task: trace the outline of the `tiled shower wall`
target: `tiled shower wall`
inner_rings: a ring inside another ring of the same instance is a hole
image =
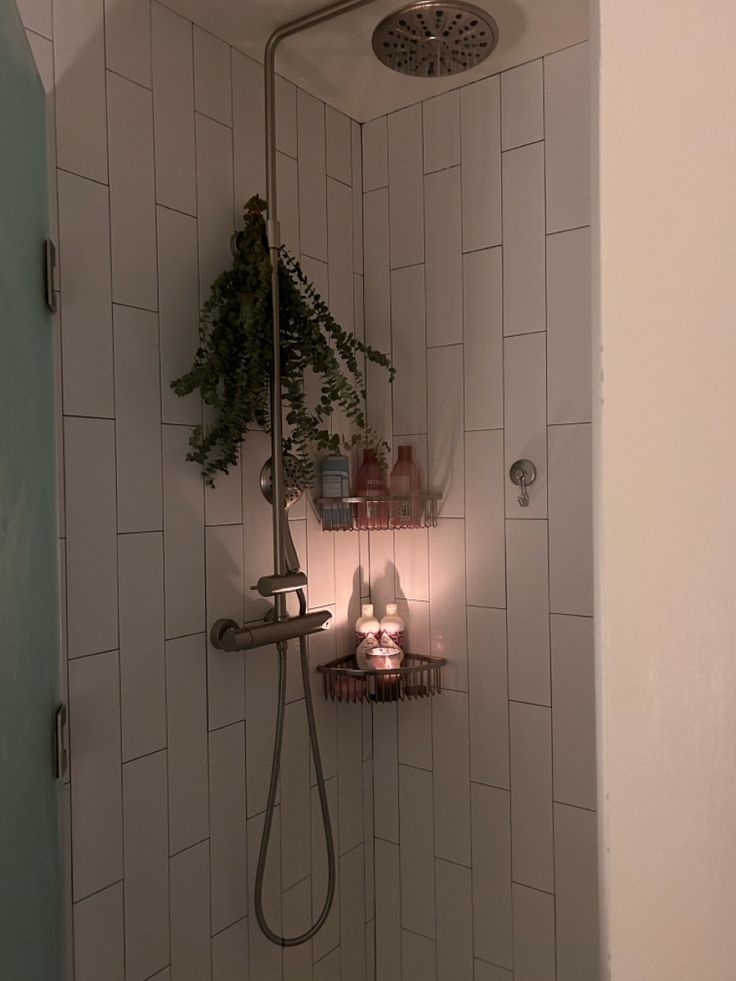
[[[378,606],[399,596],[407,622],[411,649],[448,657],[447,689],[438,699],[374,708],[377,978],[381,981],[590,981],[598,977],[593,649],[590,329],[588,45],[584,43],[371,122],[363,128],[365,323],[367,341],[392,354],[399,374],[392,390],[369,378],[369,414],[396,442],[413,442],[431,483],[445,494],[437,529],[371,535],[371,588]],[[528,509],[520,508],[508,468],[518,458],[531,458],[538,470]]]
[[[174,397],[168,382],[187,368],[196,344],[198,310],[214,277],[229,263],[229,239],[246,198],[264,190],[262,71],[256,63],[156,2],[140,0],[57,0],[25,0],[20,7],[48,93],[53,236],[60,251],[60,315],[57,321],[59,492],[63,671],[70,709],[71,771],[63,790],[67,845],[68,917],[67,972],[68,981],[242,981],[248,974],[255,980],[371,978],[373,883],[370,715],[316,703],[339,847],[338,901],[326,927],[312,944],[283,952],[263,939],[253,916],[252,890],[271,753],[277,662],[272,649],[235,657],[208,649],[206,629],[217,616],[242,619],[258,610],[248,586],[270,569],[270,509],[258,493],[258,473],[270,450],[264,433],[250,434],[239,471],[206,493],[196,467],[184,460],[191,427],[202,419],[199,401]],[[361,146],[359,126],[283,80],[278,87],[278,159],[284,236],[346,327],[362,320]],[[324,848],[306,738],[303,694],[293,651],[282,784],[267,880],[267,913],[276,929],[300,933],[320,909],[326,885]],[[303,504],[293,514],[294,538],[310,574],[310,604],[334,607],[338,627],[312,646],[313,659],[332,658],[359,603],[362,578],[358,536],[324,536]]]

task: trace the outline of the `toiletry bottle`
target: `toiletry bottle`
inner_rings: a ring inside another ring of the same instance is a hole
[[[348,497],[350,493],[349,483],[350,471],[349,457],[339,454],[330,454],[321,460],[322,498],[339,498]],[[352,528],[352,512],[349,504],[342,504],[336,503],[324,505],[324,512],[323,525],[324,529],[343,530]]]
[[[380,622],[379,640],[381,648],[395,648],[403,654],[405,650],[405,643],[404,636],[405,628],[403,619],[398,614],[398,607],[395,603],[386,605],[386,613]]]
[[[379,645],[380,624],[374,613],[374,608],[372,604],[364,604],[361,608],[361,615],[357,620],[355,626],[355,652],[359,667],[367,670],[367,658],[368,652]]]
[[[386,486],[385,473],[378,460],[375,450],[366,447],[363,453],[363,460],[357,474],[356,485],[356,495],[364,497],[385,496],[387,492]],[[388,505],[384,502],[369,502],[357,504],[357,520],[359,528],[368,530],[384,528],[388,528]]]
[[[421,472],[414,459],[412,445],[399,445],[398,450],[398,458],[390,476],[390,489],[391,495],[401,496],[402,500],[391,502],[391,525],[395,528],[420,526],[423,519],[423,503],[419,500],[418,496],[422,488],[422,477]]]

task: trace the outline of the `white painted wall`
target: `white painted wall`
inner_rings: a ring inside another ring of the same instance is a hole
[[[736,971],[736,717],[736,526],[733,521],[736,334],[736,277],[734,267],[736,128],[733,124],[735,8],[726,0],[673,5],[665,1],[600,0],[599,180],[600,324],[602,347],[601,407],[597,419],[597,512],[602,830],[608,869],[604,888],[611,977],[616,981],[731,981]]]

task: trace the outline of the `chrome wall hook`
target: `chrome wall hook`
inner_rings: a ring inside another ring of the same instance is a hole
[[[530,501],[527,488],[534,483],[537,474],[535,465],[529,460],[525,459],[521,459],[513,463],[510,469],[509,474],[511,481],[520,488],[520,492],[517,498],[519,505],[524,508],[528,506]]]

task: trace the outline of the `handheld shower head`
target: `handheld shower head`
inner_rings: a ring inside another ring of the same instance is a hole
[[[284,510],[288,510],[301,499],[304,489],[299,483],[300,469],[299,462],[293,455],[285,454],[283,458],[284,482]],[[287,567],[290,572],[300,571],[300,564],[287,519],[284,523],[285,527],[284,542]],[[273,506],[273,458],[269,458],[263,466],[260,475],[260,488],[265,499]]]

